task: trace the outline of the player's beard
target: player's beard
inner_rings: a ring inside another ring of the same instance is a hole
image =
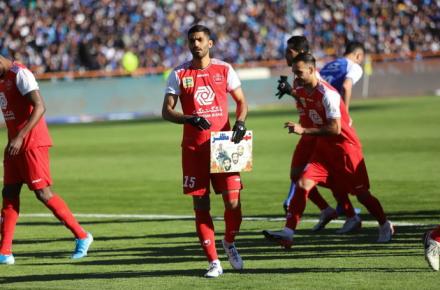
[[[206,46],[206,48],[197,49],[195,48],[191,50],[191,53],[194,59],[200,60],[204,58],[209,52],[209,50]]]

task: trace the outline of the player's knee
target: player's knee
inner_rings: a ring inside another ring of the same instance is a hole
[[[297,183],[297,187],[302,189],[306,191],[310,191],[316,184],[314,181],[306,178],[300,178]]]
[[[198,197],[194,196],[193,199],[193,206],[194,210],[210,211],[210,201],[209,197]]]
[[[364,191],[357,192],[355,193],[358,200],[358,201],[362,203],[363,202],[368,199],[371,195],[370,191],[366,190],[362,190]]]
[[[4,186],[2,190],[2,196],[3,198],[7,198],[9,199],[14,198],[18,196],[20,192],[21,186],[15,185],[7,185],[9,186]]]
[[[47,188],[43,188],[45,189],[39,189],[34,191],[35,194],[37,199],[46,204],[53,196],[52,192]]]

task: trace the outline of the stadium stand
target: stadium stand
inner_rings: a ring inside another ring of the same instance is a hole
[[[37,73],[64,71],[81,71],[96,70],[113,71],[121,68],[121,59],[125,52],[132,51],[138,56],[141,67],[172,67],[188,58],[185,33],[194,22],[199,22],[213,29],[216,44],[213,55],[236,64],[254,61],[283,59],[284,41],[293,34],[303,34],[313,41],[313,50],[318,58],[328,55],[341,55],[346,39],[362,41],[370,53],[408,55],[429,52],[438,53],[440,49],[440,6],[438,1],[432,0],[415,1],[407,0],[368,1],[354,0],[350,1],[336,0],[294,1],[216,0],[176,1],[104,0],[100,1],[84,0],[8,0],[0,2],[0,54],[20,60]]]

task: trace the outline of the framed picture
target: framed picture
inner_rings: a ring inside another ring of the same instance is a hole
[[[247,172],[252,170],[252,165],[253,161],[252,154],[252,137],[253,139],[252,131],[247,131],[243,139],[240,143],[236,144],[231,141],[233,131],[223,131],[219,132],[211,132],[210,147],[210,172],[213,173],[238,172]]]

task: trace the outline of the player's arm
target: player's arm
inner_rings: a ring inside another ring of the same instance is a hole
[[[341,121],[340,117],[335,119],[328,119],[328,123],[323,126],[316,128],[305,128],[300,125],[300,124],[292,122],[286,122],[284,127],[288,129],[289,133],[294,133],[300,135],[311,135],[324,136],[339,135],[341,132]]]
[[[179,124],[183,124],[185,122],[185,118],[184,114],[175,110],[176,105],[177,105],[178,96],[174,94],[168,93],[167,93],[164,98],[162,110],[162,115],[163,119],[171,122]]]
[[[164,98],[163,106],[162,111],[162,115],[163,119],[174,123],[181,124],[187,123],[195,127],[200,130],[204,130],[209,129],[211,125],[209,121],[204,118],[199,116],[185,115],[182,113],[175,110],[177,104],[178,96],[174,94],[167,93]]]
[[[347,111],[348,113],[352,94],[353,82],[351,78],[346,78],[343,83],[342,87],[343,87],[342,97],[344,101]]]
[[[359,81],[362,76],[363,72],[361,66],[355,63],[349,66],[348,71],[342,86],[343,88],[342,97],[344,101],[347,111],[348,112],[349,112],[349,108],[352,96],[352,90],[354,85]]]
[[[233,131],[232,140],[235,143],[239,143],[243,138],[246,132],[245,122],[247,115],[248,111],[248,107],[247,102],[241,87],[239,87],[229,92],[236,103],[236,121],[233,127]]]
[[[8,146],[8,151],[10,155],[17,155],[19,152],[22,145],[24,139],[27,135],[36,125],[45,113],[46,109],[43,99],[40,94],[39,90],[33,90],[24,96],[29,99],[32,104],[33,109],[29,118],[24,127],[18,132],[17,136],[11,139]]]

